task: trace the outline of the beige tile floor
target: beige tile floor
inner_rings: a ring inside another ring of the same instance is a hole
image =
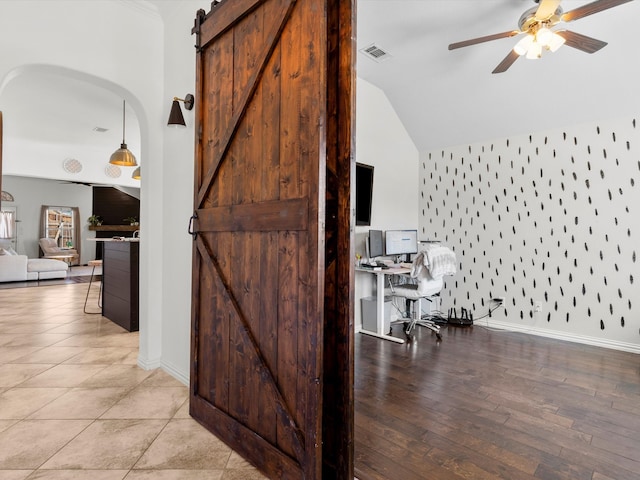
[[[162,370],[146,371],[136,366],[138,334],[127,332],[100,315],[84,315],[83,306],[87,283],[0,290],[0,480],[39,480],[252,480],[266,478],[188,416],[188,389]],[[97,305],[97,290],[92,290],[95,297],[90,297],[90,305]]]

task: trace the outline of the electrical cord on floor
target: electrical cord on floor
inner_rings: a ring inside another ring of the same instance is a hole
[[[493,312],[494,312],[503,306],[503,300],[495,301],[497,300],[492,299],[491,302],[498,304],[492,309],[490,306],[488,313],[482,316],[475,319],[474,320],[474,324],[475,326],[477,320],[480,320],[491,317]],[[490,327],[489,328],[488,320],[487,320],[485,325],[477,325],[487,330],[496,330]]]
[[[474,322],[485,318],[491,317],[491,314],[503,306],[502,302],[501,304],[500,302],[497,306],[492,309],[490,308],[488,313],[480,317],[474,318]]]

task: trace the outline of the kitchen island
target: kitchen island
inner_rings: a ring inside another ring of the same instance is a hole
[[[96,238],[91,240],[103,243],[102,288],[102,315],[130,332],[139,330],[139,238],[118,238]]]

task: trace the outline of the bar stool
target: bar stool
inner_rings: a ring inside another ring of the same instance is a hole
[[[102,266],[103,263],[102,260],[93,260],[88,262],[88,266],[93,266],[90,280],[86,296],[83,310],[85,314],[100,314],[103,312],[89,312],[86,310],[88,298],[94,278],[95,268],[98,266]],[[101,309],[102,305],[101,303],[102,287],[102,282],[100,282],[99,296],[98,301],[98,305]]]

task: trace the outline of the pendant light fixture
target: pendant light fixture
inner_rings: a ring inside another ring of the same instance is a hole
[[[134,155],[128,150],[125,141],[125,102],[123,99],[123,138],[122,143],[119,149],[114,152],[111,156],[109,162],[110,164],[128,167],[132,167],[137,166],[137,162]]]
[[[141,170],[139,165],[134,171],[132,174],[132,179],[136,180],[140,180],[141,178]]]

